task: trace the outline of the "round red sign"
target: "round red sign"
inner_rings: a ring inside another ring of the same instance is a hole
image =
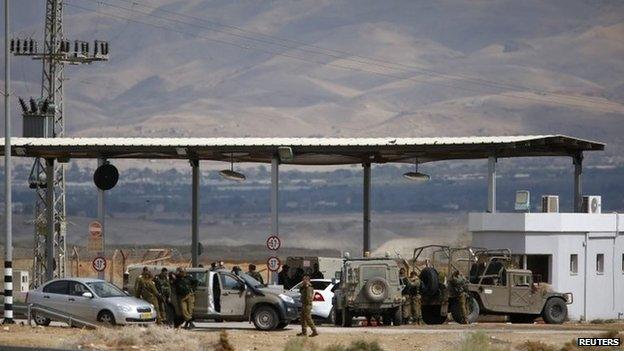
[[[270,271],[274,272],[278,271],[281,265],[280,259],[272,255],[267,261],[267,267]]]
[[[104,257],[98,256],[100,257],[96,257],[92,262],[92,267],[93,267],[95,271],[100,272],[104,271],[106,269],[107,263],[106,259]]]
[[[274,235],[272,235],[267,238],[266,245],[269,250],[274,250],[272,251],[278,250],[281,246],[281,241],[278,236]]]

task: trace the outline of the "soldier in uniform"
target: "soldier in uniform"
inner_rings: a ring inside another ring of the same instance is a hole
[[[307,336],[307,327],[310,327],[312,331],[311,337],[317,336],[318,334],[311,314],[312,310],[312,305],[314,293],[314,290],[310,282],[310,276],[306,273],[303,277],[302,283],[299,289],[301,296],[302,306],[300,318],[302,328],[302,332],[296,335],[299,336]]]
[[[417,271],[411,271],[409,280],[412,287],[409,292],[410,304],[410,312],[413,322],[419,325],[423,324],[422,318],[421,299],[421,291],[420,293],[421,286],[421,282],[416,272]]]
[[[159,303],[160,310],[162,314],[163,319],[167,321],[171,321],[172,319],[168,314],[167,306],[170,302],[171,294],[171,286],[169,281],[168,272],[167,268],[162,268],[160,274],[156,275],[153,280],[157,290],[160,294]]]
[[[466,324],[468,323],[467,318],[470,312],[468,308],[468,282],[462,274],[458,271],[454,271],[451,278],[450,283],[450,289],[452,293],[456,296],[459,304],[459,308],[462,314],[463,323]]]
[[[410,303],[411,305],[410,293],[412,286],[411,282],[406,275],[406,268],[400,268],[399,273],[400,282],[403,287],[402,294],[403,299],[402,312],[403,322],[408,323],[411,317],[411,312]]]
[[[199,282],[195,278],[189,275],[180,267],[177,268],[177,273],[175,289],[180,305],[183,318],[185,322],[184,328],[191,329],[195,327],[193,320],[193,315],[195,300],[195,291]]]
[[[144,276],[148,273],[149,273],[149,270],[147,266],[144,266],[142,270],[142,273],[135,279],[134,288],[134,292],[135,296],[137,295],[139,290],[142,289],[142,285]]]
[[[285,290],[289,290],[292,286],[291,280],[288,274],[289,272],[289,267],[286,263],[282,266],[282,270],[278,273],[278,284],[283,286]]]
[[[148,270],[140,277],[141,281],[138,285],[138,290],[135,291],[135,297],[140,298],[148,302],[153,305],[155,310],[157,314],[157,323],[160,324],[162,323],[162,316],[160,307],[159,302],[160,295],[152,279],[152,275]]]
[[[256,269],[256,265],[254,264],[249,264],[248,266],[248,270],[247,274],[258,281],[259,282],[264,285],[263,277],[262,276]]]

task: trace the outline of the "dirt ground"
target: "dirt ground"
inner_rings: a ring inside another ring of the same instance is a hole
[[[223,330],[227,330],[227,338],[234,349],[239,351],[282,350],[289,340],[297,338],[298,326],[294,325],[283,331],[275,332],[259,332],[249,328],[246,324],[215,326],[215,324],[202,323],[197,329],[190,331],[156,327],[145,328],[135,327],[103,328],[99,330],[86,330],[64,327],[32,327],[20,325],[0,327],[0,346],[26,346],[36,348],[92,349],[103,350],[215,350]],[[607,330],[615,330],[624,331],[624,324],[566,324],[562,326],[553,326],[540,324],[530,325],[511,325],[503,323],[486,323],[467,326],[452,324],[437,326],[369,327],[358,327],[347,329],[324,326],[319,328],[320,335],[309,340],[321,348],[338,344],[347,345],[356,340],[375,341],[386,351],[441,350],[461,349],[462,342],[470,333],[481,331],[485,333],[493,345],[512,350],[526,341],[542,341],[558,348],[577,337],[598,335]]]

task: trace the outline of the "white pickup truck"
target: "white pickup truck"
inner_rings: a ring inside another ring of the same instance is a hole
[[[251,321],[258,330],[268,330],[283,329],[293,320],[298,318],[300,303],[299,293],[287,291],[278,286],[265,286],[250,276],[244,273],[237,275],[225,270],[211,271],[206,268],[187,268],[186,272],[198,280],[198,285],[195,298],[195,307],[193,315],[198,320]],[[128,267],[127,273],[123,288],[133,294],[134,280],[141,274],[143,267],[147,267],[155,275],[159,273],[163,267],[167,268],[171,273],[176,267],[149,265],[133,265]]]

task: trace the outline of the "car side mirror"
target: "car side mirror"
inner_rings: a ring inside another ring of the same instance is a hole
[[[88,298],[93,298],[93,294],[90,292],[84,292],[83,291],[82,296]]]
[[[331,281],[331,282],[334,286],[337,282],[337,279],[336,278],[332,278]]]

